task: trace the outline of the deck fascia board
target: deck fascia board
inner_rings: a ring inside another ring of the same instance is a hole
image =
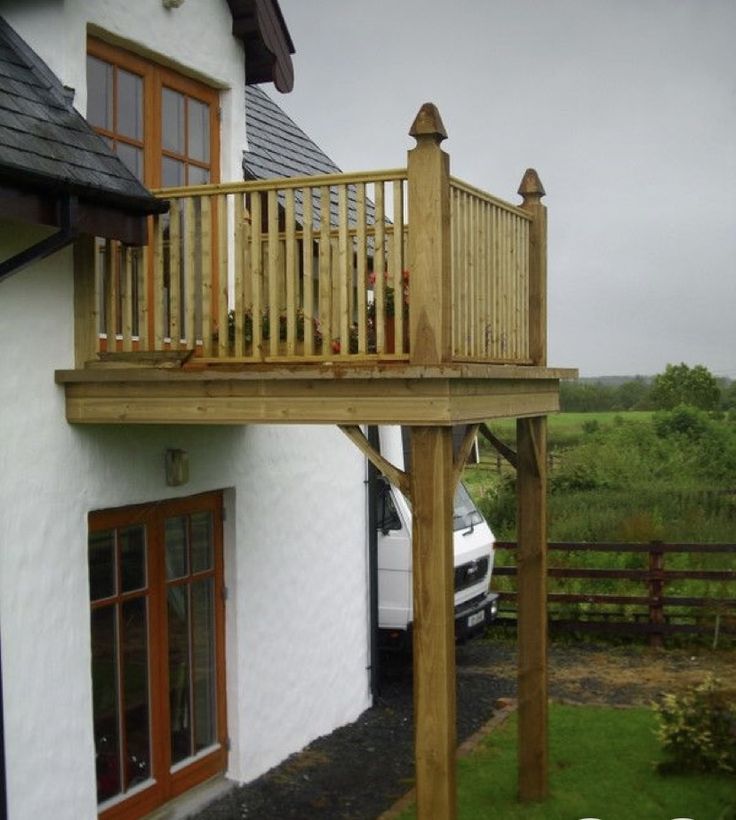
[[[56,372],[56,381],[65,387],[67,420],[72,423],[133,424],[196,424],[225,425],[269,423],[448,425],[476,422],[492,418],[543,415],[559,411],[559,381],[576,371],[549,368],[464,366],[460,368],[388,368],[379,375],[374,370],[334,368],[267,370],[256,372],[251,368],[236,371],[143,368],[132,369],[102,368]]]

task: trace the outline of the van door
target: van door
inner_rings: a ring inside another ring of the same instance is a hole
[[[393,488],[384,478],[380,478],[377,483],[376,503],[377,507],[376,514],[377,528],[379,623],[380,628],[406,629],[411,617],[411,532],[396,501]]]

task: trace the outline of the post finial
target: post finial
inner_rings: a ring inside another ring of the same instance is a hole
[[[526,170],[519,187],[518,194],[522,196],[523,200],[523,205],[534,204],[538,204],[546,192],[535,169],[530,168]]]
[[[438,110],[436,106],[432,103],[427,102],[422,105],[411,126],[409,134],[419,141],[423,137],[430,137],[438,144],[447,138],[447,133]]]

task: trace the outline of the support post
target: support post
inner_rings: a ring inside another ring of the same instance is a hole
[[[517,491],[518,513],[517,532],[518,648],[518,766],[519,797],[523,801],[541,801],[548,795],[548,733],[546,560],[547,546],[546,510],[546,416],[517,420]]]
[[[96,301],[95,262],[95,239],[90,236],[81,236],[75,240],[73,249],[74,279],[74,321],[75,367],[79,369],[84,368],[85,363],[96,358],[98,343],[98,329],[99,309]]]
[[[429,365],[449,361],[452,355],[451,318],[450,198],[449,177],[449,157],[439,146],[447,135],[437,108],[432,103],[425,103],[419,111],[409,132],[417,141],[416,147],[408,152],[408,265],[410,280],[409,308],[410,360],[412,364]]]
[[[534,365],[547,365],[547,210],[540,200],[545,194],[545,190],[535,169],[527,169],[517,192],[524,198],[521,207],[533,217],[530,227],[529,270],[529,355]]]
[[[454,612],[452,521],[454,488],[453,473],[452,430],[448,427],[414,427],[412,433],[413,570],[414,617],[413,634],[415,749],[417,812],[419,820],[455,820],[457,811],[456,776],[455,772],[456,730]]]

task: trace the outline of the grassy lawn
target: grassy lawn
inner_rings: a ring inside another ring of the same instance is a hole
[[[734,820],[736,816],[736,777],[701,775],[660,775],[653,766],[662,758],[658,742],[654,735],[655,717],[650,709],[618,709],[606,707],[552,705],[550,716],[550,775],[551,797],[543,804],[521,806],[516,799],[517,778],[516,763],[516,722],[514,718],[488,736],[473,754],[458,763],[459,813],[460,820],[485,820],[492,817],[502,820],[577,820],[581,818],[599,818],[603,820],[671,820],[676,817],[697,820]],[[412,809],[399,816],[404,820],[416,817]]]

